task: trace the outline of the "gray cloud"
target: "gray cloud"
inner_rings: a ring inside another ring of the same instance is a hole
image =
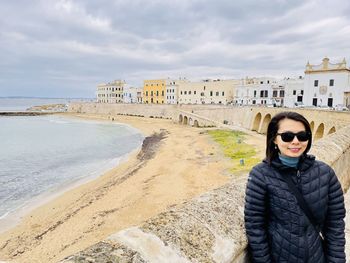
[[[332,62],[340,61],[343,57],[349,59],[350,25],[348,16],[350,4],[347,0],[312,0],[308,1],[266,0],[257,1],[249,0],[241,1],[177,0],[172,1],[156,0],[143,1],[139,0],[52,0],[16,1],[4,0],[0,10],[0,96],[20,95],[33,96],[72,97],[93,97],[96,84],[120,78],[135,86],[142,86],[142,79],[173,77],[186,77],[190,79],[215,78],[236,78],[246,76],[256,76],[271,75],[281,77],[303,75],[305,65],[308,60],[314,64],[320,63],[324,56],[328,56]]]

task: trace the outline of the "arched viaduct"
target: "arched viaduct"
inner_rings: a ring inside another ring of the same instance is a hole
[[[183,110],[178,112],[178,116],[176,118],[178,123],[191,126],[198,127],[212,126],[213,125],[217,126],[222,124],[237,125],[242,127],[262,134],[266,134],[268,125],[272,117],[279,112],[287,110],[283,108],[267,108],[255,107],[233,108],[221,108],[216,111],[193,107],[191,112]],[[293,111],[299,112],[307,118],[310,124],[314,140],[317,140],[335,132],[350,123],[350,113],[346,112],[322,111],[307,109],[302,109],[294,110]]]

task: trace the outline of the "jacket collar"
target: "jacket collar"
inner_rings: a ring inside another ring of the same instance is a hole
[[[273,159],[269,165],[273,167],[278,170],[282,171],[287,170],[297,170],[304,171],[308,169],[314,164],[315,160],[315,156],[306,154],[303,154],[300,158],[299,163],[297,168],[290,167],[283,164],[280,160],[278,156]],[[263,162],[268,163],[265,158],[263,161]]]

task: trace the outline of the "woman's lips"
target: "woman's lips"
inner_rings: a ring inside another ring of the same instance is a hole
[[[294,153],[295,153],[299,152],[301,148],[289,148],[290,151]]]

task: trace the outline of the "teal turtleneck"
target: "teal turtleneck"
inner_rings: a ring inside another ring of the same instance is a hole
[[[282,163],[283,164],[290,167],[297,168],[300,157],[290,157],[279,154],[279,158]]]

